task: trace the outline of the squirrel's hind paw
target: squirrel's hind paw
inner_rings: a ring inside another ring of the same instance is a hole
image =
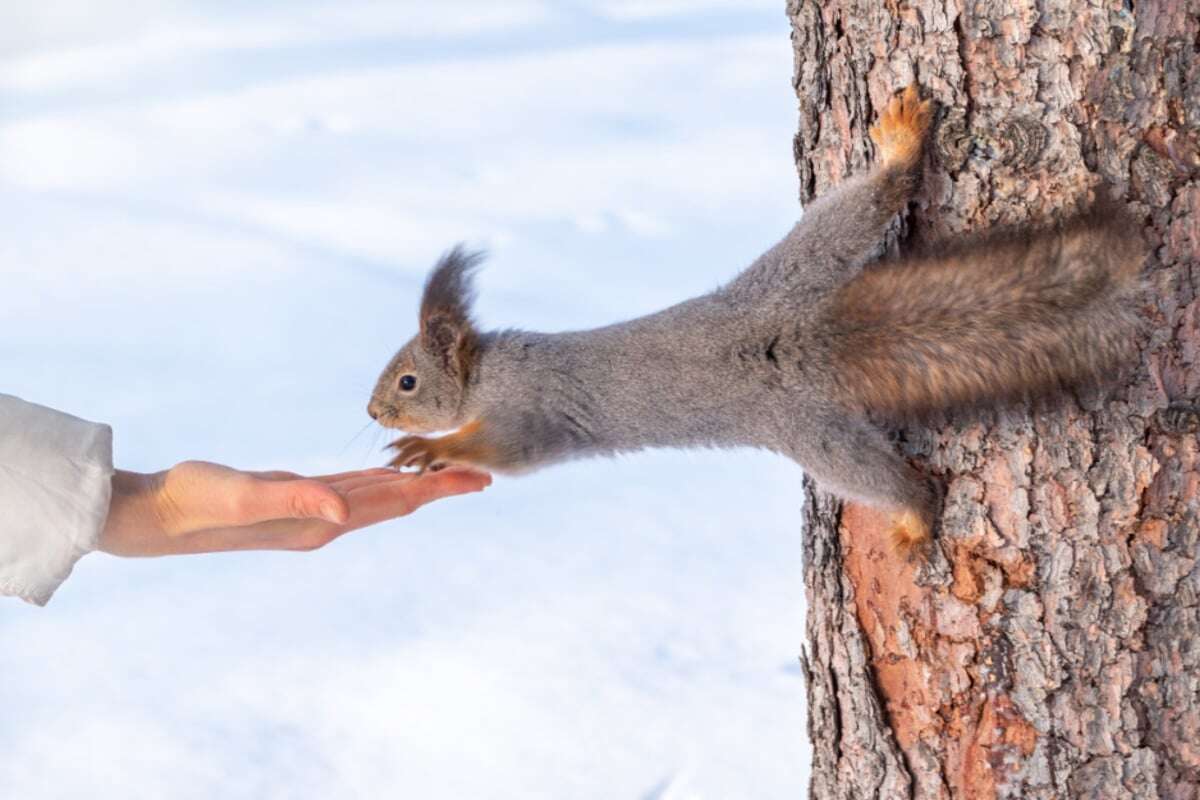
[[[905,510],[892,514],[890,536],[893,553],[907,560],[918,558],[923,559],[927,557],[929,549],[932,544],[932,522],[913,511]]]
[[[877,124],[871,127],[869,134],[879,149],[882,161],[886,164],[908,168],[915,167],[920,159],[926,135],[932,122],[934,109],[932,100],[921,101],[917,82],[913,81],[899,96],[892,99],[883,111]]]

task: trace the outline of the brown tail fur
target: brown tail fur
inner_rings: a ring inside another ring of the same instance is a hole
[[[869,268],[845,286],[834,297],[829,328],[836,369],[848,397],[856,404],[876,412],[902,417],[982,402],[1041,394],[1066,386],[1103,380],[1136,352],[1138,321],[1132,301],[1146,253],[1139,225],[1113,204],[1101,203],[1088,212],[1049,229],[990,232],[919,255]]]

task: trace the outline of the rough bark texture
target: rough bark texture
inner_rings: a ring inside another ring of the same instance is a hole
[[[867,129],[890,95],[916,77],[943,106],[924,185],[901,234],[931,239],[986,225],[1052,217],[1103,181],[1130,202],[1152,245],[1143,310],[1149,326],[1140,361],[1116,388],[1046,403],[964,414],[937,426],[905,430],[899,445],[948,488],[937,554],[917,567],[888,554],[881,515],[809,491],[806,554],[809,646],[804,657],[814,752],[812,798],[1125,798],[1200,798],[1200,455],[1194,414],[1165,411],[1200,395],[1200,3],[980,0],[895,2],[790,0],[800,121],[795,150],[804,202],[870,165]]]

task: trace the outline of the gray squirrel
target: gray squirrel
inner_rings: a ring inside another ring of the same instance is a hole
[[[812,203],[786,237],[723,288],[644,317],[592,330],[548,334],[513,330],[482,332],[473,324],[471,274],[480,257],[456,247],[443,256],[428,278],[420,308],[420,332],[389,361],[372,394],[367,412],[381,424],[410,434],[393,442],[393,466],[425,469],[455,463],[501,472],[520,472],[573,458],[657,447],[760,447],[792,457],[824,490],[892,512],[892,540],[905,552],[928,542],[937,513],[938,491],[899,455],[873,417],[906,418],[919,413],[1024,396],[1100,379],[1135,353],[1137,321],[1131,302],[1146,251],[1120,211],[1105,205],[1050,228],[984,233],[897,260],[874,262],[885,229],[914,193],[934,108],[914,84],[891,101],[870,133],[882,158],[870,174],[851,179]]]

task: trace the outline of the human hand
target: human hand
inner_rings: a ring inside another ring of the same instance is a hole
[[[108,518],[97,549],[120,556],[147,556],[257,549],[313,550],[350,531],[410,513],[426,503],[444,497],[481,490],[492,482],[488,474],[459,467],[418,475],[387,469],[374,469],[309,478],[286,472],[245,472],[208,462],[189,461],[152,475],[118,471],[113,476],[113,495]]]

